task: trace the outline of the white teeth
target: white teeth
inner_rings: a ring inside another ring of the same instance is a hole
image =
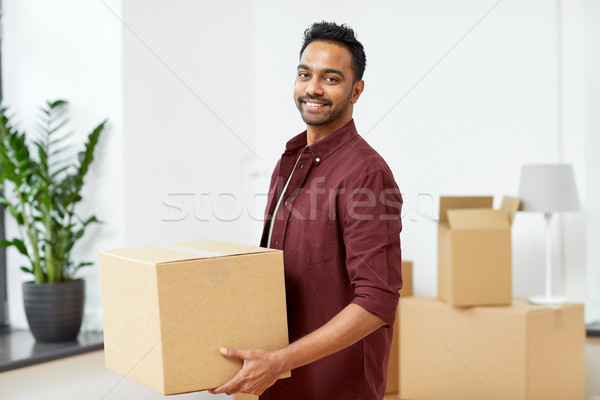
[[[319,107],[324,105],[322,104],[312,103],[306,102],[307,106],[312,107]]]

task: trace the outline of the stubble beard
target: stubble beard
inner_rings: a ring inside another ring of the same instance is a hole
[[[329,104],[330,109],[322,115],[313,115],[307,112],[304,112],[302,108],[303,101],[310,99],[311,97],[305,96],[299,97],[297,100],[297,107],[300,112],[301,117],[306,124],[310,126],[323,126],[335,121],[345,114],[347,110],[351,103],[352,92],[351,90],[348,96],[343,103],[337,110],[333,110]],[[317,98],[312,98],[313,99],[319,99]]]

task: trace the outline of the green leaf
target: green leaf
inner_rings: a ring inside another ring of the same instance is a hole
[[[55,171],[53,171],[50,177],[51,180],[53,180],[60,174],[64,172],[70,168],[70,165],[66,165],[68,166],[64,166]]]
[[[19,213],[20,214],[14,215],[16,219],[18,224],[22,226],[25,224],[23,215]]]
[[[55,138],[49,142],[51,146],[59,143],[73,136],[74,135],[74,131],[68,131],[60,136]]]
[[[22,240],[16,238],[12,240],[0,240],[0,247],[4,247],[15,246],[20,253],[28,257],[28,253],[24,243]]]
[[[0,182],[3,182],[8,179],[9,180],[14,180],[14,175],[15,167],[13,163],[11,162],[7,162],[3,163],[3,168],[2,173],[0,176]]]
[[[91,223],[102,223],[102,222],[98,220],[96,216],[92,216],[87,219],[88,220],[82,221],[82,225],[85,227]]]
[[[82,267],[94,265],[94,263],[92,262],[80,262],[76,268],[80,268]]]
[[[33,124],[32,136],[35,142],[40,142],[40,143],[45,141],[47,137],[46,128],[44,121],[39,121]]]
[[[7,208],[12,207],[13,207],[11,203],[3,196],[0,196],[0,205],[1,205]]]
[[[25,245],[23,241],[19,239],[15,238],[12,242],[14,246],[18,249],[20,253],[26,256],[28,256],[28,253]]]
[[[19,268],[23,271],[27,273],[34,274],[33,270],[30,268],[23,266],[22,266]]]
[[[68,120],[66,119],[64,119],[55,126],[49,131],[48,130],[48,135],[50,135],[56,132],[65,126],[68,122]]]
[[[38,149],[38,156],[40,160],[40,162],[43,166],[47,166],[48,155],[45,146],[37,142],[33,143]]]
[[[52,102],[47,102],[47,103],[51,110],[52,109],[58,108],[58,107],[63,105],[67,105],[69,103],[65,100],[59,99]]]
[[[61,155],[66,151],[72,148],[72,146],[70,145],[62,145],[64,146],[55,149],[50,152],[50,156],[56,157],[55,156]]]
[[[85,146],[85,151],[80,153],[79,152],[79,157],[80,165],[76,175],[76,179],[78,186],[78,192],[83,184],[83,179],[87,173],[89,166],[93,160],[94,156],[93,153],[96,145],[97,145],[99,137],[101,133],[104,129],[107,120],[105,120],[97,126],[88,136],[88,140]]]

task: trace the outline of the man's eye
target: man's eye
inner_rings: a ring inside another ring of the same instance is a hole
[[[309,75],[308,74],[304,72],[300,72],[298,75],[298,77],[303,78],[301,79],[305,79],[309,77]]]
[[[338,82],[338,79],[334,77],[326,77],[325,80],[330,83],[337,82]]]

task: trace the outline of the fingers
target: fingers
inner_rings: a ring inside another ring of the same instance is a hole
[[[235,391],[226,384],[224,385],[219,387],[208,391],[210,394],[220,394],[224,393],[228,395],[231,395],[237,393],[237,391]]]
[[[219,394],[224,393],[230,395],[237,393],[241,390],[241,383],[239,378],[239,374],[233,378],[229,381],[219,387],[209,391],[209,393],[214,394]]]
[[[209,391],[209,393],[214,394],[226,393],[228,395],[236,393],[239,389],[239,372],[235,377],[221,386]],[[219,350],[222,355],[229,358],[235,358],[243,360],[250,355],[251,351],[246,350],[230,349],[223,347],[219,349]]]
[[[237,381],[237,375],[229,381],[222,385],[214,389],[210,390],[209,389],[209,393],[214,394],[218,394],[225,393],[229,395],[235,393],[234,389],[237,389],[238,384]]]
[[[246,360],[252,357],[252,351],[248,350],[229,349],[222,347],[224,348],[220,348],[220,352],[223,356],[231,358],[237,358],[242,360]]]
[[[212,394],[218,394],[225,393],[228,395],[234,394],[239,392],[257,395],[261,394],[265,389],[273,384],[277,377],[268,376],[269,383],[264,382],[265,369],[267,366],[260,364],[261,357],[265,352],[249,350],[244,350],[224,348],[220,348],[219,351],[225,357],[238,359],[243,361],[244,365],[240,371],[229,381],[218,387],[208,391]],[[261,373],[256,373],[258,371]]]

